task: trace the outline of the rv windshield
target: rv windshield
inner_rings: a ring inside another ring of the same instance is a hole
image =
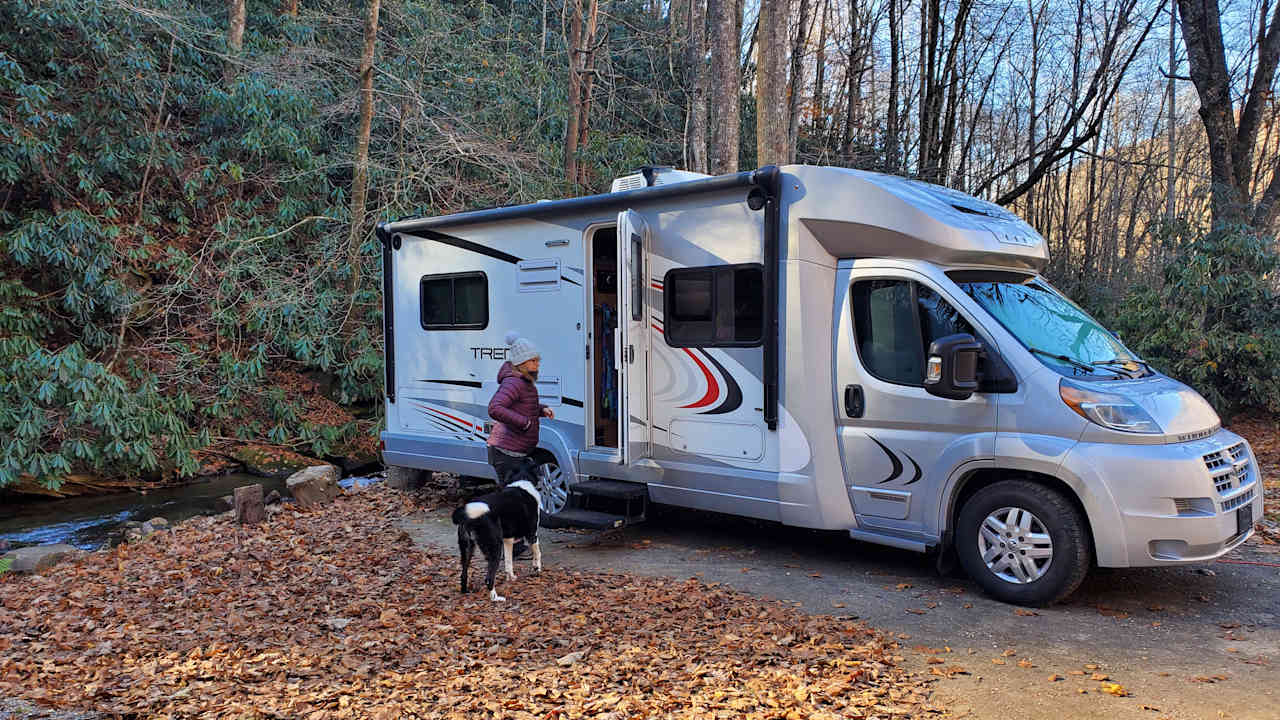
[[[955,271],[948,276],[1015,337],[1044,364],[1065,376],[1104,379],[1141,377],[1152,373],[1146,364],[1076,304],[1057,292],[1037,276],[1017,272]]]

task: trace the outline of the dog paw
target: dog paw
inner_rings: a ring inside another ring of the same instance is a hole
[[[508,580],[512,581],[516,580],[516,576],[513,572],[509,572],[505,574],[508,579]]]

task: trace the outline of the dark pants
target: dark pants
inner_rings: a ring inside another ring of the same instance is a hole
[[[504,487],[514,480],[521,471],[525,471],[532,475],[533,461],[529,456],[513,457],[491,446],[488,449],[488,462],[496,470],[498,486]]]
[[[500,487],[505,487],[511,482],[521,477],[533,481],[533,460],[528,456],[515,457],[488,446],[488,461],[494,468],[497,475],[497,482]],[[521,556],[528,550],[525,541],[520,539],[513,548],[513,555]],[[496,567],[495,563],[490,567]]]

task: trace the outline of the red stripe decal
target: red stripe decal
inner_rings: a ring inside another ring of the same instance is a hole
[[[715,401],[719,394],[719,390],[718,385],[713,375],[703,362],[687,348],[681,348],[685,353],[691,357],[703,373],[707,383],[707,390],[703,397],[694,403],[680,407],[683,409],[688,408],[697,408],[709,405]]]
[[[650,284],[652,288],[660,291],[664,289],[662,284],[660,283],[654,282]]]
[[[660,332],[663,332],[663,329],[656,324],[652,324],[652,328]]]
[[[479,427],[468,421],[459,418],[431,407],[427,407],[426,409],[453,420],[466,426],[477,430]]]

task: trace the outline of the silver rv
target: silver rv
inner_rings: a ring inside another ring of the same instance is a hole
[[[1212,560],[1246,541],[1262,508],[1258,466],[1247,441],[1222,428],[1217,414],[1195,391],[1153,369],[1038,274],[1049,259],[1045,239],[1010,211],[959,192],[897,177],[840,168],[794,165],[714,177],[654,167],[616,181],[610,194],[382,223],[386,370],[385,462],[395,471],[432,470],[493,478],[486,460],[487,410],[510,329],[531,338],[544,352],[538,391],[556,416],[543,424],[536,459],[546,521],[612,528],[641,518],[647,501],[847,532],[855,539],[925,552],[953,548],[961,564],[989,593],[1005,601],[1036,606],[1060,600],[1077,588],[1090,566],[1149,566]]]

